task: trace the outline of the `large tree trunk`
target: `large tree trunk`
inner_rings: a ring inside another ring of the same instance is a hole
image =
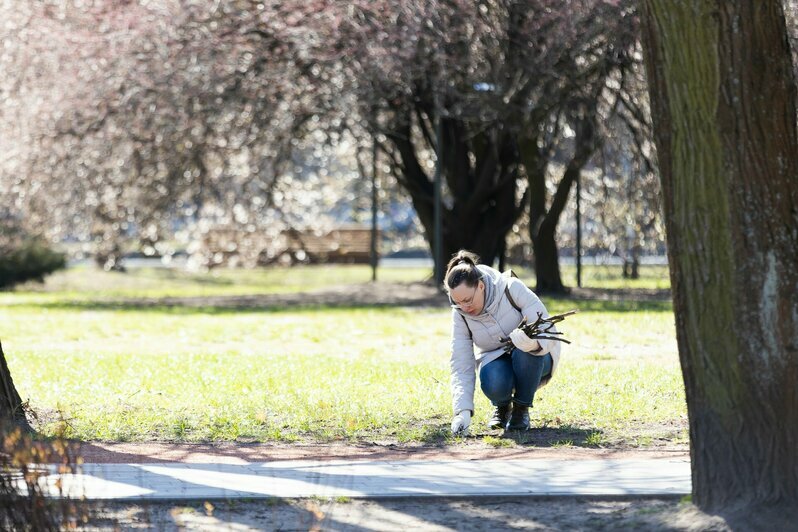
[[[450,193],[450,201],[445,202],[442,211],[442,250],[444,262],[460,249],[467,249],[479,255],[484,263],[491,264],[500,256],[506,235],[523,211],[527,196],[520,200],[516,197],[519,160],[516,137],[511,133],[498,129],[476,132],[469,131],[460,120],[449,118],[443,122],[443,178]],[[419,163],[417,146],[411,133],[411,120],[408,116],[404,121],[385,133],[391,145],[382,147],[386,153],[399,155],[393,166],[398,181],[408,193],[425,232],[430,249],[434,251],[434,192],[432,179]],[[434,116],[433,109],[416,109],[417,124],[421,130],[431,130],[429,117]],[[425,137],[426,145],[438,147],[430,132]]]
[[[22,427],[28,430],[30,429],[24,411],[22,401],[16,389],[7,364],[1,343],[0,345],[0,420],[4,422],[9,421]]]
[[[798,135],[796,131],[796,92],[782,6],[777,0],[721,1],[645,0],[643,6],[645,52],[662,183],[678,343],[689,412],[694,503],[707,510],[748,512],[757,529],[774,517],[795,520],[798,507],[798,224]]]

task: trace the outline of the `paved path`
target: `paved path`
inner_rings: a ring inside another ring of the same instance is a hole
[[[601,460],[397,460],[293,460],[239,464],[201,463],[85,464],[78,474],[46,476],[52,487],[60,477],[65,495],[90,499],[143,500],[266,498],[346,497],[353,498],[491,496],[568,496],[579,495],[644,496],[676,496],[690,493],[691,487],[689,459],[652,460],[605,459]]]

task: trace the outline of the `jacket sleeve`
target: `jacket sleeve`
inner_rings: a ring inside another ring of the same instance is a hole
[[[455,415],[463,410],[470,410],[473,415],[474,409],[474,396],[476,376],[476,363],[474,355],[472,339],[463,317],[453,308],[452,316],[451,357],[450,361],[452,401],[453,408]]]
[[[528,322],[534,322],[537,318],[539,312],[544,318],[550,316],[545,307],[538,297],[520,280],[514,278],[509,280],[509,289],[513,299],[520,308],[522,315],[526,317]],[[542,350],[537,355],[542,356],[550,352],[555,357],[559,356],[562,345],[561,342],[554,340],[539,340]],[[551,330],[556,331],[556,325]]]

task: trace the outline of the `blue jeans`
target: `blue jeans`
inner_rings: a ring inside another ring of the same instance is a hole
[[[534,395],[543,377],[551,374],[553,361],[551,354],[536,356],[514,348],[512,352],[504,355],[482,366],[480,370],[480,383],[482,391],[491,401],[494,406],[505,406],[511,402],[523,406],[532,406]]]

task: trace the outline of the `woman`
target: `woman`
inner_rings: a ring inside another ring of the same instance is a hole
[[[529,410],[537,389],[548,382],[556,369],[560,353],[561,343],[555,340],[538,340],[530,338],[518,327],[525,316],[532,323],[540,314],[544,317],[550,316],[539,298],[518,279],[485,265],[478,264],[478,256],[463,249],[452,258],[447,267],[444,284],[452,305],[451,383],[455,416],[450,427],[453,433],[463,433],[470,425],[474,407],[475,374],[479,373],[481,389],[494,406],[488,427],[512,430],[529,430]],[[512,342],[512,350],[507,353],[505,347],[507,338]]]

